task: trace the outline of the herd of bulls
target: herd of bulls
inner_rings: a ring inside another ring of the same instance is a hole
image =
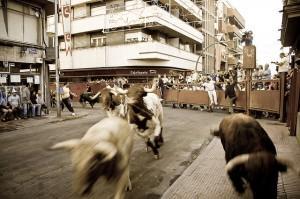
[[[112,88],[108,87],[102,90],[95,95],[87,97],[90,101],[97,100],[100,96],[103,106],[107,113],[108,117],[102,120],[90,128],[81,139],[75,139],[62,142],[55,144],[51,149],[67,149],[71,151],[72,163],[74,170],[74,187],[75,191],[82,195],[89,194],[93,186],[100,177],[104,177],[108,183],[115,186],[115,199],[125,198],[125,190],[131,190],[132,188],[129,176],[129,162],[133,144],[133,135],[136,133],[143,138],[146,144],[147,148],[151,148],[155,158],[159,159],[159,149],[164,141],[162,133],[163,129],[163,110],[160,98],[154,93],[156,86],[155,81],[150,89],[139,85],[134,85],[125,90],[117,87]],[[220,137],[225,153],[225,157],[227,164],[225,168],[236,191],[240,193],[244,193],[246,182],[250,185],[254,198],[276,198],[277,194],[277,186],[278,172],[286,171],[289,167],[300,175],[300,172],[291,161],[276,156],[276,150],[273,143],[265,131],[256,120],[243,114],[236,114],[224,118],[220,124],[218,129],[211,131],[213,135]]]

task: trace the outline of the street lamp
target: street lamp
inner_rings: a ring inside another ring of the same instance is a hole
[[[223,42],[219,41],[217,42],[216,42],[212,44],[209,45],[203,49],[201,51],[197,59],[195,67],[195,71],[197,71],[197,68],[199,60],[204,54],[205,53],[203,52],[212,46],[214,46],[216,44],[223,44],[228,42],[230,41],[221,41]]]

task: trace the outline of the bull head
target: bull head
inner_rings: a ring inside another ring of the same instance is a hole
[[[78,138],[58,143],[51,147],[51,149],[62,149],[71,150],[72,165],[74,172],[74,181],[73,186],[75,192],[81,195],[88,194],[91,190],[93,186],[100,176],[105,176],[108,180],[116,175],[116,170],[117,166],[116,162],[117,152],[117,148],[112,144],[108,142],[103,141],[95,145],[93,143],[80,141]]]
[[[245,154],[239,155],[230,160],[226,165],[225,169],[230,177],[236,190],[241,193],[244,192],[245,187],[243,181],[240,179],[245,178],[249,182],[254,198],[276,198],[277,190],[278,172],[286,172],[288,168],[294,171],[300,176],[300,170],[296,168],[294,164],[289,160],[283,158],[277,157],[270,153],[264,152],[256,152],[258,153]]]

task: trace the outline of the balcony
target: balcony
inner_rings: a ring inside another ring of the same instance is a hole
[[[72,57],[66,56],[65,51],[60,51],[60,65],[61,69],[76,69],[99,68],[111,67],[140,66],[145,66],[149,67],[156,66],[171,67],[175,67],[183,69],[193,70],[196,64],[197,59],[198,55],[173,47],[169,45],[156,42],[140,42],[136,43],[133,43],[121,45],[107,46],[101,47],[87,48],[83,48],[73,49],[72,53]],[[201,69],[202,63],[200,58],[200,60],[197,67]]]
[[[241,29],[245,28],[245,20],[241,14],[239,13],[237,9],[232,8],[228,8],[227,11],[227,16],[232,20],[233,24],[234,24],[240,29]]]
[[[228,57],[227,62],[228,60],[228,65],[232,65],[230,66],[235,65],[237,64],[237,59],[234,57]]]
[[[240,30],[241,29],[239,29],[234,25],[232,25],[228,24],[226,28],[227,32],[227,33],[232,34],[234,35],[232,36],[238,36],[236,37],[242,38],[242,34]]]
[[[284,47],[293,46],[300,34],[300,28],[299,30],[300,24],[300,0],[288,0],[284,2],[283,13],[282,20],[281,39],[282,44]]]
[[[189,0],[174,0],[172,1],[171,2],[171,6],[174,7],[179,7],[179,9],[184,11],[186,13],[191,13],[186,15],[186,17],[192,21],[198,20],[202,20],[202,11],[193,1]],[[161,0],[161,2],[168,5],[170,1],[168,0]]]
[[[171,32],[178,35],[178,34],[191,40],[201,43],[203,42],[203,37],[202,33],[188,24],[157,6],[146,6],[144,7],[129,11],[127,10],[117,13],[112,13],[105,15],[101,15],[83,18],[72,21],[71,24],[72,34],[75,34],[99,30],[103,30],[108,32],[114,29],[122,27],[143,26],[143,27],[147,26],[152,27],[154,23],[157,29],[162,28],[162,31]],[[53,16],[47,18],[47,33],[54,33],[54,23]],[[58,35],[61,36],[63,35],[63,30],[62,25],[63,24],[59,23],[58,28]]]
[[[237,52],[242,52],[242,46],[241,45],[237,45],[239,44],[235,41],[229,41],[227,42],[229,50],[231,50]]]

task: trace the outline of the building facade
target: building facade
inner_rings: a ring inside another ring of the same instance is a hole
[[[53,5],[54,7],[53,1],[45,0],[29,0],[25,1],[9,0],[0,1],[0,79],[0,86],[10,92],[13,87],[19,88],[27,83],[31,83],[36,90],[41,90],[44,97],[47,92],[47,86],[48,73],[46,59],[45,48],[47,44],[46,27],[46,19],[47,11],[51,12]]]
[[[71,21],[72,55],[66,53],[63,35],[62,20],[60,15],[58,27],[61,81],[66,81],[79,82],[111,77],[121,76],[126,77],[133,81],[139,81],[156,76],[159,74],[175,75],[179,72],[184,72],[194,70],[202,47],[203,40],[203,36],[199,29],[202,21],[202,11],[196,4],[189,0],[155,1],[131,0],[132,1],[120,0],[103,1],[87,0],[73,0],[71,3]],[[54,16],[49,16],[47,32],[50,35],[54,33]],[[202,70],[201,58],[197,64],[198,70]]]
[[[216,65],[215,63],[216,70],[220,70],[222,71],[227,70],[230,68],[234,68],[237,64],[237,63],[242,61],[242,54],[243,48],[241,43],[242,37],[242,31],[245,27],[245,20],[238,10],[231,5],[228,1],[224,0],[219,0],[217,3],[217,39],[219,43],[216,46]]]

